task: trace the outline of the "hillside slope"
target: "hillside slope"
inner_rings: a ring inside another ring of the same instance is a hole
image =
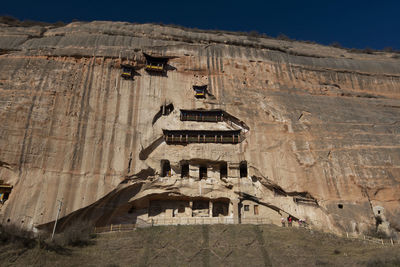
[[[253,225],[235,225],[227,226],[219,225],[205,226],[179,226],[151,227],[130,232],[103,234],[92,240],[94,244],[84,247],[70,247],[60,248],[55,252],[37,248],[26,249],[16,247],[16,245],[0,245],[0,255],[2,259],[2,266],[94,266],[300,266],[398,266],[400,262],[400,247],[388,245],[384,246],[363,241],[339,238],[335,236],[305,229],[296,229],[282,228],[272,225],[259,226]]]

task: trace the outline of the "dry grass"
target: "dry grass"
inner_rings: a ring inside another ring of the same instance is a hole
[[[103,234],[98,236],[92,244],[82,247],[67,246],[60,250],[45,249],[38,246],[24,250],[15,244],[8,244],[0,246],[1,266],[72,266],[76,265],[87,266],[321,266],[400,266],[400,246],[386,246],[355,240],[344,239],[332,235],[304,229],[291,229],[268,225],[257,226],[253,225],[222,225],[200,226],[176,226],[154,227],[127,232]]]

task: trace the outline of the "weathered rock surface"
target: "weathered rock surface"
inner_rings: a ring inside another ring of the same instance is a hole
[[[95,218],[97,224],[120,222],[129,204],[155,194],[234,199],[238,191],[256,196],[262,201],[298,218],[307,218],[311,223],[330,231],[360,232],[377,223],[375,217],[380,216],[388,228],[400,229],[400,75],[400,61],[389,53],[355,54],[341,49],[310,44],[244,36],[229,33],[203,32],[149,24],[137,25],[127,23],[98,21],[89,23],[78,22],[57,28],[35,26],[28,28],[0,26],[0,179],[14,186],[9,198],[1,208],[0,216],[3,222],[15,223],[29,228],[53,221],[57,211],[57,199],[63,201],[61,216]],[[241,120],[249,127],[243,142],[236,144],[212,144],[168,145],[160,139],[163,129],[238,129],[226,122],[206,124],[179,121],[179,109],[221,109]],[[179,163],[186,159],[195,165],[228,161],[228,177],[224,180],[213,174],[211,179],[198,181],[194,178],[196,170],[191,167],[189,179],[180,179]],[[175,68],[163,76],[150,75],[143,69],[144,59],[142,52],[174,56],[168,63]],[[129,63],[139,67],[133,81],[121,79],[120,63]],[[192,85],[207,84],[212,97],[201,100],[194,98]],[[172,178],[158,178],[162,158],[171,161]],[[174,111],[152,123],[155,116],[164,103],[173,103]],[[248,178],[237,179],[237,164],[242,161],[248,162]],[[299,204],[293,201],[293,196],[305,197],[317,200],[318,205]],[[143,158],[138,155],[152,144]]]

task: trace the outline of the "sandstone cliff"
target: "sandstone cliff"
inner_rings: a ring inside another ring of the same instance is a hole
[[[266,208],[259,213],[278,224],[281,216],[291,215],[296,218],[305,218],[315,226],[331,231],[360,233],[376,225],[387,231],[400,228],[400,60],[390,53],[354,54],[342,49],[311,44],[245,36],[232,33],[199,31],[147,24],[137,25],[127,23],[97,21],[88,23],[75,22],[63,27],[11,27],[0,24],[0,180],[13,186],[8,199],[1,208],[0,217],[4,223],[15,223],[29,229],[53,221],[57,212],[57,200],[63,200],[61,216],[65,222],[77,218],[92,220],[98,225],[129,222],[137,218],[150,219],[149,197],[154,203],[168,199],[170,205],[183,205],[181,213],[191,217],[194,199],[225,200],[230,207],[226,217],[255,217],[239,209],[249,201]],[[183,145],[167,144],[162,136],[164,130],[240,130],[244,139],[237,144],[203,143]],[[183,110],[221,110],[235,119],[214,123],[181,122],[179,112]],[[165,75],[152,75],[144,70],[145,60],[143,53],[168,56],[168,69]],[[121,63],[136,67],[133,80],[121,79]],[[194,98],[193,85],[206,85],[209,93],[205,99]],[[161,160],[170,161],[171,174],[161,178]],[[190,165],[189,178],[181,178],[181,167],[183,160]],[[155,116],[167,103],[174,107],[170,114]],[[208,179],[198,179],[198,168],[204,166],[208,171]],[[246,162],[248,172],[245,177],[239,178],[240,162]],[[227,163],[227,177],[220,178],[218,167]]]

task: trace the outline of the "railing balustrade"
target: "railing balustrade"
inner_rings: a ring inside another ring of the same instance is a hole
[[[94,233],[120,232],[123,231],[131,231],[139,227],[145,227],[165,225],[183,225],[216,224],[239,224],[239,218],[223,217],[174,217],[172,218],[152,218],[147,220],[147,221],[139,219],[136,224],[112,224],[107,226],[101,227],[94,227]],[[368,242],[384,245],[392,245],[390,246],[400,245],[400,241],[391,239],[380,239],[365,235],[361,237],[357,236],[351,237],[347,232],[347,238],[360,240],[364,240]],[[274,224],[270,218],[262,217],[254,217],[250,218],[240,218],[240,224]],[[308,225],[304,228],[310,228],[310,225]]]

